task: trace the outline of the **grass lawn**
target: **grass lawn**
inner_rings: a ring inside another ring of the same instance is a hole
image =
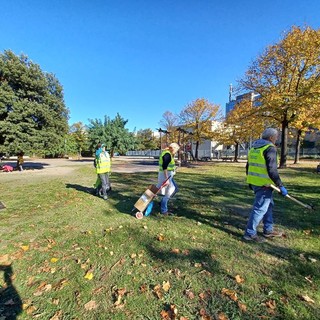
[[[208,163],[191,168],[180,168],[176,179],[181,191],[169,204],[177,216],[169,217],[159,217],[157,202],[150,217],[138,220],[131,215],[133,205],[149,184],[155,183],[157,173],[112,173],[111,180],[113,189],[107,202],[90,194],[95,177],[91,163],[60,176],[26,173],[12,175],[9,180],[4,172],[0,174],[1,200],[8,208],[0,210],[0,319],[16,319],[7,315],[17,312],[17,319],[94,319],[205,319],[320,319],[320,233],[319,229],[320,187],[320,175],[315,174],[315,166],[300,165],[281,170],[281,177],[290,194],[304,202],[314,204],[317,210],[309,211],[287,199],[275,194],[275,213],[276,227],[284,231],[284,237],[261,244],[242,241],[242,236],[254,196],[245,183],[244,163]]]

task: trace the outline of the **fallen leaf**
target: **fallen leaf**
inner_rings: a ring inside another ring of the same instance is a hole
[[[219,312],[217,318],[217,320],[228,320],[229,319],[223,312]]]
[[[84,305],[84,308],[87,310],[93,310],[97,308],[98,307],[97,303],[93,300],[92,300],[88,302]]]
[[[185,292],[185,294],[188,298],[189,299],[191,300],[194,299],[195,295],[194,294],[191,290],[187,289],[188,290],[185,290],[184,294]]]
[[[175,248],[171,250],[172,253],[179,254],[180,252],[181,251],[177,248]]]
[[[53,258],[55,257],[51,258],[51,260],[49,260],[53,263],[55,263],[60,259],[56,258]]]
[[[157,236],[157,240],[160,241],[164,241],[165,238],[164,237],[162,234],[160,234]]]
[[[276,308],[276,304],[275,300],[269,300],[265,302],[265,305],[269,308],[273,310]]]
[[[89,271],[85,274],[84,278],[90,280],[94,279],[93,278],[93,273]]]
[[[228,296],[231,300],[236,301],[237,301],[238,298],[237,297],[236,291],[224,288],[221,291],[222,294]]]
[[[238,301],[238,306],[239,308],[242,312],[246,312],[247,310],[247,306],[244,304]]]
[[[23,251],[28,251],[29,249],[29,245],[22,245],[21,248]]]
[[[240,275],[236,275],[235,278],[236,282],[239,283],[243,283],[244,281],[243,277],[242,279]]]
[[[9,266],[11,263],[10,259],[8,254],[4,254],[6,255],[0,255],[0,265],[5,266]]]
[[[171,286],[170,287],[170,282],[169,281],[165,282],[165,280],[162,285],[163,290],[166,292],[168,292]]]
[[[156,295],[158,299],[161,299],[163,295],[162,296],[161,288],[160,284],[157,284],[153,289],[154,294]]]
[[[316,302],[307,295],[302,295],[300,296],[302,299],[303,300],[310,303],[314,303]]]
[[[62,310],[60,310],[56,312],[53,317],[50,318],[50,320],[58,320],[62,319]]]

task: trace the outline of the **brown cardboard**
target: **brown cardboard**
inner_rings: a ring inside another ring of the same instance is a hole
[[[150,185],[149,188],[149,190],[155,194],[157,194],[157,193],[159,190],[156,185]]]
[[[137,201],[134,206],[135,208],[141,212],[143,212],[155,196],[157,194],[153,193],[150,189],[147,189]]]

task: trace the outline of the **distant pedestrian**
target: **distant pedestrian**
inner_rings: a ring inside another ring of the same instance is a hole
[[[96,172],[99,177],[101,181],[102,187],[102,196],[104,200],[107,200],[108,198],[107,192],[110,190],[110,182],[109,177],[111,170],[111,161],[109,153],[105,150],[105,144],[98,144],[97,147],[95,155],[95,160]]]
[[[257,228],[260,222],[263,221],[263,236],[266,238],[281,237],[283,233],[273,230],[273,209],[274,205],[272,192],[274,191],[270,186],[270,184],[274,184],[279,187],[283,196],[286,196],[288,193],[286,189],[283,185],[278,172],[277,165],[277,152],[275,144],[278,137],[278,131],[273,128],[267,128],[262,134],[262,139],[256,140],[253,144],[252,148],[249,150],[247,168],[247,181],[254,192],[255,198],[252,210],[245,230],[244,239],[250,241],[262,242],[266,240],[257,236]]]
[[[23,171],[24,157],[23,159],[24,153],[21,151],[20,151],[17,156],[17,168],[19,171]]]
[[[160,203],[161,210],[161,214],[168,215],[171,213],[168,210],[168,202],[170,198],[178,191],[178,187],[173,178],[175,174],[176,168],[174,156],[178,151],[181,147],[176,143],[171,143],[168,148],[165,149],[161,154],[159,160],[159,165],[158,182],[157,187],[159,188],[163,183],[167,179],[168,179],[164,186],[160,193],[164,195]]]

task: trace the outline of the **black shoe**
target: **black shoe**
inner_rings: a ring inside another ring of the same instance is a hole
[[[266,242],[266,239],[258,236],[259,235],[255,235],[251,236],[249,235],[245,235],[244,234],[243,239],[247,241],[251,241],[261,243]]]
[[[264,232],[263,235],[264,237],[269,238],[278,237],[282,237],[283,233],[281,232],[274,231],[270,231],[268,232]]]

